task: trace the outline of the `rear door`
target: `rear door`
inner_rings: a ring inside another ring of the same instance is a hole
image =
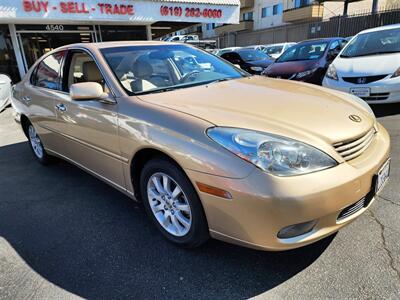
[[[62,65],[66,52],[67,51],[63,50],[46,56],[38,63],[33,71],[29,80],[25,81],[22,92],[20,94],[21,102],[28,107],[29,116],[28,116],[40,137],[44,146],[48,150],[57,151],[62,148],[57,138],[56,125],[57,119],[55,109],[55,99],[59,97],[61,90],[60,74]]]
[[[70,50],[66,57],[62,78],[62,86],[63,92],[62,97],[58,98],[55,104],[57,111],[57,129],[61,134],[67,158],[91,171],[102,178],[124,189],[125,183],[122,167],[118,135],[118,126],[117,117],[118,105],[108,87],[95,61],[91,55],[84,50]],[[96,82],[102,85],[105,92],[108,93],[108,102],[99,99],[80,101],[72,100],[69,94],[69,90],[72,84],[80,82]]]

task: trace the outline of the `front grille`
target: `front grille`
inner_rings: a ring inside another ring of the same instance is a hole
[[[340,221],[352,215],[360,210],[365,207],[365,202],[366,198],[365,197],[355,203],[347,207],[341,211],[337,218],[338,221]]]
[[[366,101],[370,101],[383,100],[389,99],[388,98],[390,95],[390,93],[371,93],[370,96],[366,97],[362,97],[360,98]]]
[[[365,134],[355,139],[344,142],[337,143],[333,145],[333,146],[339,155],[343,157],[344,160],[348,161],[357,157],[361,155],[369,146],[373,140],[374,137],[376,132],[375,128],[373,128],[370,130]]]
[[[357,77],[343,77],[342,79],[347,82],[349,82],[355,84],[368,84],[382,79],[389,75],[386,74],[384,75],[369,76]]]
[[[365,208],[369,205],[372,200],[374,196],[374,193],[376,181],[376,177],[374,177],[373,180],[371,190],[367,195],[360,200],[355,203],[352,204],[343,209],[339,214],[336,221],[340,221],[354,214],[359,211],[363,208]]]

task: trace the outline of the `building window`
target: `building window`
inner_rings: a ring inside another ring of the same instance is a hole
[[[101,31],[102,41],[109,41],[130,40],[147,40],[146,27],[144,26],[127,26],[101,25],[100,27]]]
[[[209,23],[206,25],[206,29],[209,30],[213,30],[216,26],[216,24],[214,23]]]
[[[283,12],[283,5],[281,2],[280,4],[274,5],[273,8],[273,15],[281,15]]]
[[[309,5],[314,1],[312,0],[295,0],[295,8],[298,8],[303,7]]]
[[[272,16],[273,9],[272,11],[272,6],[268,7],[266,7],[262,8],[262,18],[263,18],[267,17]]]
[[[253,12],[251,11],[252,12],[243,13],[243,20],[246,21],[252,21],[253,19]]]

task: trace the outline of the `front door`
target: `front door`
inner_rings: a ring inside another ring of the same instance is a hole
[[[82,82],[96,82],[101,84],[105,91],[109,93],[110,100],[113,100],[112,96],[108,89],[100,71],[92,57],[87,53],[81,50],[70,50],[67,56],[63,72],[62,82],[64,94],[58,98],[55,104],[57,108],[57,121],[58,130],[61,134],[65,144],[65,156],[74,162],[88,169],[104,179],[125,190],[125,183],[122,166],[118,136],[117,110],[118,106],[116,102],[112,103],[107,103],[94,99],[95,100],[76,101],[71,99],[69,95],[69,89],[72,84]]]

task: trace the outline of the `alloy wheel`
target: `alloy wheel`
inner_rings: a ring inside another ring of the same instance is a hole
[[[178,185],[176,181],[168,175],[161,172],[159,172],[152,175],[149,179],[147,185],[147,195],[151,210],[159,224],[170,234],[180,237],[186,235],[190,230],[192,223],[192,214],[189,202],[182,188]]]
[[[29,135],[29,139],[33,150],[36,156],[40,159],[44,158],[43,157],[44,151],[43,146],[39,137],[36,132],[35,128],[31,125],[30,124],[28,129]]]

